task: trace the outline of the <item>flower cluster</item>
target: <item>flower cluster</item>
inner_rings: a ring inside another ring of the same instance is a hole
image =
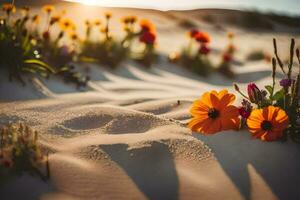
[[[184,66],[196,73],[203,76],[207,76],[216,69],[225,76],[229,78],[233,78],[234,74],[231,69],[230,64],[233,59],[236,49],[233,43],[234,35],[231,31],[227,36],[228,37],[229,43],[224,51],[221,56],[221,62],[219,66],[213,66],[209,59],[209,55],[212,51],[209,45],[211,38],[209,34],[205,32],[193,29],[188,32],[189,42],[188,46],[180,53],[176,53],[174,52],[169,55],[169,62],[180,62]]]
[[[34,131],[29,127],[22,123],[16,123],[14,124],[8,124],[7,126],[3,126],[0,130],[0,169],[1,179],[7,176],[14,176],[21,175],[26,172],[27,173],[38,176],[45,180],[48,178],[49,174],[48,157],[44,154],[40,148],[37,143],[38,137],[38,132]],[[46,170],[42,170],[43,167]]]
[[[3,4],[2,9],[6,14],[4,18],[0,20],[0,53],[2,66],[6,67],[9,74],[10,79],[14,78],[25,84],[23,77],[24,73],[37,74],[47,78],[51,75],[55,75],[62,76],[63,79],[68,82],[74,82],[78,87],[85,86],[88,79],[72,69],[69,65],[69,63],[75,60],[76,50],[75,43],[67,44],[63,42],[63,38],[73,41],[78,38],[75,32],[76,28],[75,24],[69,19],[63,17],[66,11],[54,13],[56,8],[51,5],[47,5],[41,8],[46,19],[42,21],[39,14],[32,14],[29,7],[23,7],[18,10],[21,14],[18,13],[12,17],[12,16],[17,10],[14,5],[12,4]],[[51,30],[56,27],[59,31],[58,34]]]
[[[12,16],[16,11],[15,5],[10,4],[3,4],[2,9],[5,13],[4,18],[0,20],[0,64],[3,69],[8,73],[10,80],[16,79],[25,85],[25,81],[23,78],[23,74],[37,74],[46,77],[55,71],[41,59],[41,54],[38,48],[37,43],[37,39],[32,36],[29,32],[29,28],[26,27],[27,22],[30,21],[30,17],[28,15],[28,8],[23,8],[22,10],[24,14],[21,18],[12,18]]]
[[[229,42],[222,55],[222,58],[221,63],[218,68],[218,71],[225,75],[225,76],[229,78],[233,78],[234,77],[234,73],[231,69],[231,67],[230,65],[234,57],[235,51],[236,53],[236,48],[233,42],[234,38],[234,33],[230,32],[227,35]]]
[[[120,40],[116,39],[112,34],[110,30],[110,21],[112,17],[112,13],[105,13],[104,21],[103,25],[100,20],[97,20],[93,23],[89,20],[86,21],[86,35],[84,40],[81,45],[81,51],[79,55],[80,60],[86,62],[97,62],[104,65],[114,68],[127,58],[131,58],[140,62],[148,66],[156,59],[154,51],[155,49],[156,34],[154,25],[150,21],[146,20],[140,20],[140,29],[137,29],[136,25],[138,21],[137,17],[132,15],[121,18],[121,22],[123,25],[123,29],[125,33],[124,38]],[[92,36],[96,27],[99,27],[100,33],[100,37],[97,41],[93,40]],[[133,45],[134,41],[138,41],[142,47]]]
[[[272,60],[272,85],[265,85],[265,90],[261,89],[254,83],[248,84],[246,95],[240,89],[237,84],[234,84],[234,89],[244,97],[240,107],[232,105],[235,98],[234,94],[229,94],[227,90],[207,92],[202,95],[200,99],[195,101],[190,112],[193,117],[188,126],[193,130],[206,134],[212,134],[223,130],[234,129],[238,129],[246,126],[253,137],[266,141],[272,141],[289,137],[298,141],[300,137],[300,109],[299,105],[300,93],[300,69],[297,76],[293,71],[294,57],[295,52],[300,65],[300,51],[294,49],[295,43],[293,38],[291,42],[289,64],[285,66],[278,55],[277,50],[276,40],[274,39],[275,56]],[[276,74],[277,64],[285,77],[276,84]]]
[[[174,62],[174,59],[179,59],[179,61],[181,61],[183,66],[185,66],[189,69],[200,75],[205,76],[209,74],[212,70],[212,66],[208,58],[209,55],[211,51],[209,44],[211,41],[210,35],[208,33],[195,29],[190,30],[187,34],[189,38],[189,43],[187,47],[183,49],[183,50],[180,56],[175,57],[170,55],[170,60]]]

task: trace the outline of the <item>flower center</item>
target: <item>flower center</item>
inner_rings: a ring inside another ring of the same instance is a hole
[[[210,108],[208,112],[208,114],[209,118],[214,119],[218,117],[219,115],[219,111],[214,108]]]
[[[272,125],[270,121],[264,120],[261,124],[261,128],[266,131],[271,130],[272,129]]]

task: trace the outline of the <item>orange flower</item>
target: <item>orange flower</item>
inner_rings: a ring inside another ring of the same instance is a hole
[[[271,106],[269,106],[262,109],[256,109],[252,111],[248,119],[247,120],[247,125],[249,130],[253,136],[253,137],[258,138],[265,141],[272,141],[277,139],[283,136],[283,132],[287,127],[289,123],[289,120],[287,115],[284,110],[280,109],[282,108]]]
[[[155,31],[155,27],[149,20],[145,19],[142,19],[140,22],[140,26],[143,32],[152,32],[150,33],[155,34],[156,30]]]
[[[187,126],[192,129],[191,130],[203,133],[204,134],[213,134],[220,131],[225,130],[229,130],[233,129],[235,130],[239,129],[240,123],[238,108],[232,105],[232,104],[235,99],[235,95],[230,93],[229,94],[227,90],[223,90],[219,92],[212,90],[214,91],[204,93],[199,100],[194,101],[190,112],[193,117]]]
[[[194,38],[198,35],[196,34],[199,34],[199,31],[197,29],[193,29],[189,31],[188,34],[190,38]]]
[[[209,43],[210,41],[210,37],[208,33],[204,32],[198,32],[194,37],[198,42],[203,43]]]
[[[48,14],[50,14],[53,10],[54,12],[55,7],[52,5],[46,5],[42,7],[42,10],[46,12]]]
[[[13,4],[9,3],[6,3],[2,5],[2,10],[8,13],[8,14],[12,12],[12,13],[16,12],[16,8]]]

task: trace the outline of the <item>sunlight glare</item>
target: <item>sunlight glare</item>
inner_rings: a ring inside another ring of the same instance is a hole
[[[97,5],[97,0],[72,0],[74,1],[82,4],[89,5]]]

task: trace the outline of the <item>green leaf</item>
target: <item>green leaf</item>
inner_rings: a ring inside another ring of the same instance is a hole
[[[282,99],[283,99],[285,94],[283,89],[282,89],[278,91],[274,94],[272,99],[278,101]]]
[[[83,56],[82,56],[78,59],[82,62],[92,63],[97,62],[98,62],[98,59],[96,59],[91,57]]]
[[[268,92],[269,92],[270,96],[273,94],[273,87],[269,85],[265,86],[265,87]]]
[[[32,64],[40,66],[46,69],[52,73],[55,73],[55,70],[51,67],[45,63],[39,60],[35,59],[27,59],[29,60],[24,60],[24,63],[27,64]]]

